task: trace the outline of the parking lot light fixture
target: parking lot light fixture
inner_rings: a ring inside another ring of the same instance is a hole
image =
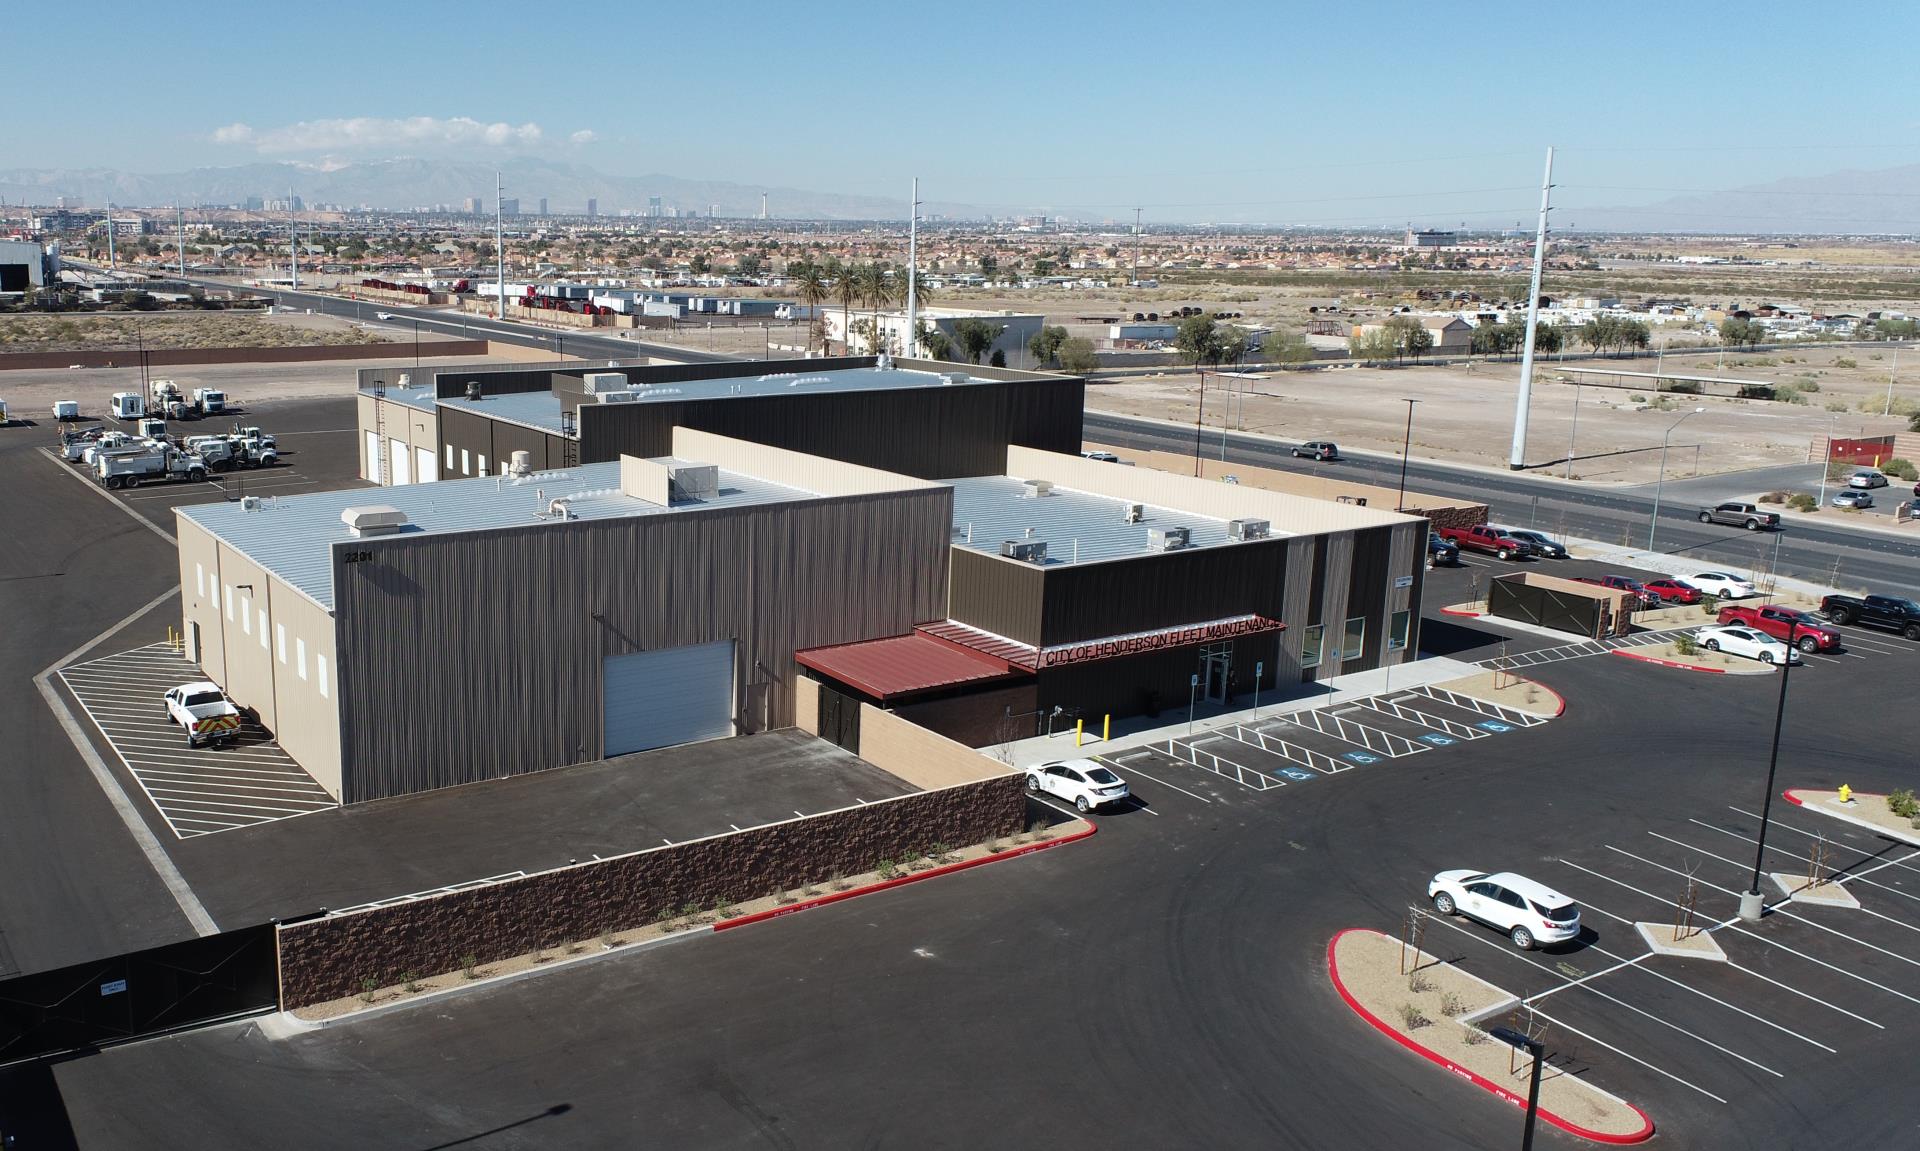
[[[1403,512],[1411,434],[1415,406],[1419,401],[1413,398],[1405,398],[1408,408],[1399,481],[1399,485],[1396,511]]]
[[[1655,535],[1664,480],[1664,471],[1667,459],[1671,434],[1690,416],[1705,411],[1704,407],[1696,407],[1690,412],[1684,414],[1669,427],[1663,436],[1661,460],[1649,526],[1647,551],[1652,552],[1655,548]]]
[[[1195,704],[1197,697],[1197,689],[1200,676],[1196,673],[1190,676],[1190,697],[1188,735],[1192,735],[1194,723]]]
[[[1739,916],[1747,922],[1759,922],[1764,912],[1764,900],[1760,886],[1764,863],[1765,843],[1774,791],[1777,761],[1797,628],[1797,617],[1789,618],[1786,645],[1787,654],[1782,661],[1781,678],[1758,835],[1755,861],[1749,887],[1739,897]]]
[[[1526,1050],[1532,1059],[1526,1115],[1521,1151],[1532,1151],[1541,1077],[1541,1067],[1544,1055],[1544,1045],[1531,1037],[1511,1028],[1495,1027],[1488,1030],[1491,1036],[1515,1048]]]

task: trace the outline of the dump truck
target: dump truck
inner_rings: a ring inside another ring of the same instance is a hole
[[[224,391],[208,388],[195,388],[192,394],[192,405],[202,416],[223,413],[226,407],[226,397]]]
[[[95,470],[99,483],[110,489],[133,488],[144,482],[199,482],[207,477],[207,465],[202,456],[164,444],[101,453],[96,459]]]

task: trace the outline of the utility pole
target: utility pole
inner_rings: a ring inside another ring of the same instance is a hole
[[[1141,219],[1142,208],[1136,207],[1136,221],[1134,231],[1134,254],[1130,287],[1138,288],[1139,278],[1138,272],[1140,257]]]
[[[1893,393],[1895,378],[1897,374],[1898,354],[1899,349],[1895,347],[1892,352],[1892,360],[1889,375],[1885,405],[1883,409],[1883,416],[1890,415],[1891,404]]]
[[[177,249],[180,276],[184,279],[186,275],[186,263],[184,247],[184,217],[182,208],[176,205]]]
[[[293,190],[290,184],[287,204],[289,213],[290,231],[290,290],[297,292],[299,288],[298,277],[298,223],[293,211]]]
[[[905,343],[905,352],[908,359],[918,358],[917,234],[918,209],[921,205],[918,195],[918,180],[915,176],[912,181],[909,229],[909,251],[906,304],[907,331]]]
[[[500,172],[496,169],[496,233],[497,287],[495,319],[504,319],[505,286],[504,279],[504,253],[501,197],[503,193],[503,186]]]
[[[1509,466],[1510,470],[1521,470],[1524,465],[1528,416],[1544,258],[1550,200],[1553,148],[1548,147],[1537,229],[1520,380],[1517,397],[1514,429]]]
[[[115,245],[115,237],[112,202],[108,200],[107,205],[107,236],[109,248],[109,263],[110,269],[117,268]]]

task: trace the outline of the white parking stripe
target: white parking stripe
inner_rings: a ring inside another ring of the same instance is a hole
[[[1770,826],[1790,831],[1809,839],[1826,839],[1830,844],[1866,855],[1867,854],[1841,840],[1817,833],[1807,831],[1784,821],[1777,816],[1767,821]],[[1896,862],[1905,869],[1920,873],[1920,867],[1908,862],[1920,858],[1920,849]],[[1759,821],[1760,815],[1730,805],[1728,809]],[[1850,828],[1841,834],[1849,833]]]
[[[1535,1010],[1534,1014],[1564,1031],[1582,1038],[1724,1105],[1729,1102],[1725,1099],[1666,1070],[1580,1030],[1545,1012]]]
[[[1748,865],[1704,850],[1679,840],[1654,832],[1650,832],[1654,837],[1735,867],[1744,872],[1748,869]],[[1861,907],[1850,909],[1881,919],[1908,930],[1920,933],[1920,926],[1913,925],[1869,908]],[[1855,879],[1857,875],[1836,875],[1830,881],[1836,885]],[[1785,897],[1782,903],[1798,902],[1801,896],[1796,893]],[[1894,861],[1886,861],[1890,866]]]
[[[1758,1070],[1783,1078],[1783,1074],[1718,1043],[1600,990],[1590,984],[1578,984],[1582,989],[1642,1017],[1678,1032]],[[1558,978],[1565,979],[1555,969],[1493,941],[1489,935],[1467,929],[1444,919],[1431,917],[1436,922],[1525,962]]]
[[[1847,876],[1848,879],[1920,903],[1920,896],[1899,889],[1895,887],[1868,879]],[[1690,817],[1689,822],[1711,831],[1735,838],[1749,844],[1756,844],[1757,840],[1744,834],[1715,826]],[[1803,858],[1790,851],[1773,844],[1766,844],[1765,848],[1798,860]],[[1834,870],[1844,873],[1854,864]],[[1863,856],[1865,860],[1872,856]]]
[[[1794,1031],[1765,1017],[1740,1007],[1648,967],[1640,967],[1640,971],[1694,994],[1831,1054],[1838,1054],[1837,1049]],[[1595,945],[1592,949],[1600,954],[1616,959],[1622,958]],[[1638,963],[1639,959],[1620,962],[1614,970]]]
[[[1738,926],[1739,922],[1737,918],[1716,923],[1710,930],[1729,929],[1898,997],[1920,1006],[1920,998],[1897,990],[1767,937]],[[1679,908],[1680,904],[1561,857],[1558,862],[1672,908]]]
[[[1207,804],[1212,804],[1212,800],[1165,781],[1157,778],[1135,768],[1128,768],[1129,773],[1154,782]]]

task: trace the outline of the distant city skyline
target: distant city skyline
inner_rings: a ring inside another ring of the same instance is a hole
[[[262,9],[237,22],[149,20],[125,0],[108,0],[94,10],[137,32],[92,43],[86,67],[93,75],[143,75],[166,98],[127,101],[112,84],[77,85],[0,123],[0,153],[9,167],[158,173],[286,160],[325,168],[400,155],[487,165],[532,157],[624,177],[656,172],[697,180],[904,200],[908,176],[919,175],[926,198],[1004,213],[1033,212],[1188,222],[1499,228],[1532,215],[1545,146],[1556,145],[1559,218],[1794,177],[1920,163],[1920,138],[1887,99],[1920,23],[1920,9],[1868,4],[1830,21],[1731,20],[1722,11],[1629,5],[1606,21],[1551,14],[1482,31],[1423,4],[1389,3],[1340,8],[1226,2],[1197,17],[1161,6],[976,4],[962,33],[946,11],[854,3],[817,19],[714,20],[693,9],[652,10],[633,34],[672,51],[595,52],[588,21],[515,19],[507,28],[484,6],[466,13],[342,0],[321,27],[289,10]],[[582,93],[606,82],[663,100],[594,101]],[[260,73],[279,45],[293,62],[288,72]],[[1907,198],[1895,213],[1920,217],[1920,199]]]

